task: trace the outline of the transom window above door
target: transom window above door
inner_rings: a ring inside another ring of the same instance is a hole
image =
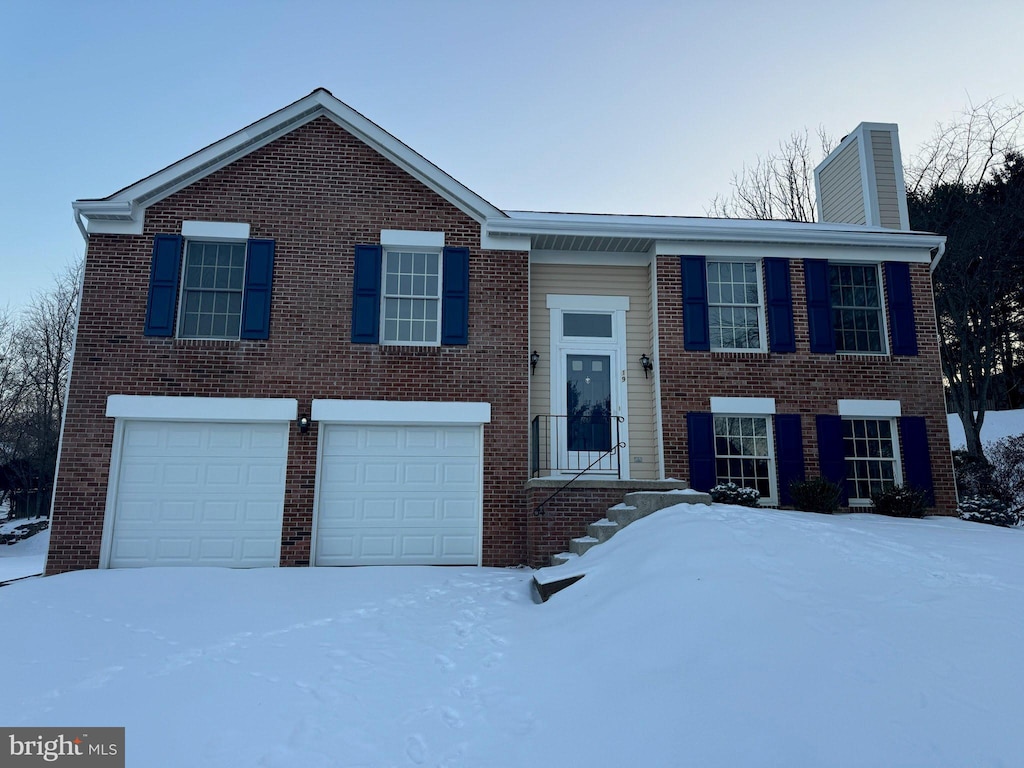
[[[612,338],[613,332],[612,315],[608,313],[587,313],[563,312],[562,317],[563,328],[561,333],[565,337]]]

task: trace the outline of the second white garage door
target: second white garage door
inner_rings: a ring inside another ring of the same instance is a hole
[[[475,565],[480,562],[480,538],[482,466],[480,426],[418,426],[326,424],[323,433],[318,484],[318,503],[314,562],[318,565],[462,564]]]

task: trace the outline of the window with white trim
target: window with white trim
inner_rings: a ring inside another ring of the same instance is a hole
[[[879,275],[879,266],[874,264],[839,264],[829,263],[830,294],[836,352],[881,353],[886,353],[882,302],[881,281]]]
[[[852,418],[844,417],[842,421],[847,490],[851,504],[869,504],[872,495],[901,482],[895,418]]]
[[[725,261],[707,260],[708,312],[711,350],[763,350],[765,336],[760,267],[760,263],[748,261]]]
[[[186,240],[177,336],[181,338],[214,339],[239,339],[240,332],[246,253],[246,242],[214,242]]]
[[[733,482],[738,486],[755,488],[760,492],[762,500],[772,502],[776,500],[776,478],[771,415],[721,415],[716,413],[713,417],[714,427],[716,467],[716,482],[721,483]]]
[[[441,268],[440,263],[440,250],[410,249],[385,249],[383,253],[383,273],[381,327],[381,339],[383,344],[424,345],[436,345],[440,343]]]

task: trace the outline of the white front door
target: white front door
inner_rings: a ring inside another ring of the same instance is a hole
[[[548,296],[551,313],[552,386],[551,399],[554,415],[551,426],[551,455],[560,474],[574,474],[584,471],[589,474],[612,475],[628,478],[628,446],[618,446],[627,442],[626,373],[625,356],[625,309],[622,304],[623,297]]]

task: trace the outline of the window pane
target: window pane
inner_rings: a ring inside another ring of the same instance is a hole
[[[612,338],[612,316],[608,314],[563,313],[563,336],[589,337]]]
[[[759,271],[756,264],[751,262],[708,262],[708,296],[711,345],[713,349],[759,349],[761,345]]]

